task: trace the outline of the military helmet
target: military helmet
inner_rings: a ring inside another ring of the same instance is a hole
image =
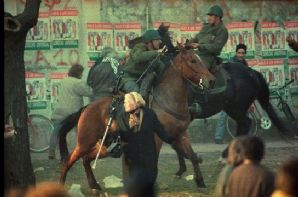
[[[215,5],[211,7],[208,12],[207,15],[214,15],[219,17],[223,17],[223,11],[221,7],[217,5]]]
[[[142,37],[143,37],[143,42],[148,42],[154,40],[161,40],[161,36],[159,34],[157,30],[150,29],[148,30],[144,33]]]

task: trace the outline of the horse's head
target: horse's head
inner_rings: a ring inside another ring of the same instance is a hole
[[[193,52],[193,50],[186,48],[183,47],[178,43],[180,51],[179,53],[174,60],[173,64],[181,73],[184,78],[188,80],[202,88],[207,89],[211,88],[210,87],[214,82],[215,78],[209,71],[201,62],[197,55]]]

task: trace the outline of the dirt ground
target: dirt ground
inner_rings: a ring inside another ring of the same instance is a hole
[[[165,144],[162,148],[159,163],[159,173],[157,181],[158,187],[158,196],[163,197],[209,197],[214,196],[214,189],[217,177],[222,167],[217,161],[222,151],[228,143],[220,145],[210,142],[208,143],[194,143],[193,148],[198,154],[202,155],[204,160],[201,166],[201,170],[203,174],[207,188],[203,190],[198,190],[193,180],[189,180],[193,174],[192,166],[189,160],[186,161],[187,167],[187,171],[181,179],[174,178],[173,174],[175,173],[178,168],[178,161],[176,156],[170,146]],[[114,188],[106,188],[103,179],[113,175],[118,178],[122,178],[121,167],[121,159],[107,158],[97,162],[97,166],[94,172],[97,180],[104,190],[100,195],[93,195],[87,184],[87,182],[81,160],[77,161],[71,169],[68,174],[66,182],[66,187],[69,188],[73,184],[77,184],[81,185],[81,191],[86,197],[93,196],[103,196],[107,197],[117,196],[122,191],[122,187]],[[298,142],[297,140],[290,143],[276,139],[264,139],[266,142],[266,154],[262,163],[275,173],[277,168],[288,158],[292,155],[298,155]],[[47,153],[32,153],[31,156],[37,182],[48,181],[58,181],[60,174],[60,162],[58,159],[54,160],[47,160]]]

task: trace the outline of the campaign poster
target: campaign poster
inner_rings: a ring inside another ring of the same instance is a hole
[[[254,24],[253,22],[233,22],[226,25],[227,28],[229,33],[229,37],[226,45],[223,50],[223,53],[228,52],[230,57],[233,57],[235,54],[236,46],[239,44],[245,44],[247,47],[246,59],[253,59],[255,56],[255,43]]]
[[[180,34],[180,24],[176,23],[169,22],[163,21],[157,21],[153,23],[153,25],[154,29],[158,29],[159,27],[162,23],[166,26],[169,26],[169,32],[170,36],[173,46],[177,46],[177,42],[181,43],[179,42],[181,41]]]
[[[141,36],[141,23],[137,22],[130,22],[128,23],[114,23],[114,45],[115,50],[116,50],[121,53],[122,52],[126,53],[129,49],[129,40],[131,40],[133,39]]]
[[[59,94],[61,83],[60,81],[66,77],[68,76],[67,72],[54,72],[56,73],[51,73],[50,76],[50,80],[51,80],[50,84],[51,98],[51,102],[52,108],[53,110],[55,103],[56,105],[57,99],[57,98]]]
[[[249,67],[255,70],[258,70],[258,65],[259,63],[257,59],[246,59],[246,61]]]
[[[98,60],[99,55],[103,48],[108,47],[112,47],[113,49],[113,24],[111,23],[87,22],[89,23],[86,23],[87,31],[87,51],[89,58],[89,60],[94,61]]]
[[[195,24],[181,24],[180,27],[180,40],[179,42],[184,44],[186,41],[187,40],[191,40],[191,39],[195,38],[196,34],[197,34],[201,31],[202,27],[202,24],[201,23],[197,23]]]
[[[298,41],[298,21],[288,21],[286,22],[285,23],[286,33],[286,37],[290,36],[290,37],[296,41]],[[288,51],[288,57],[291,58],[298,58],[298,53],[296,52],[287,45],[289,44],[286,44],[286,48]]]
[[[285,74],[284,63],[284,59],[260,59],[258,62],[258,71],[263,75],[266,80],[266,81],[269,86],[269,88],[276,88],[281,87],[284,85],[285,81]]]
[[[288,59],[289,71],[289,78],[290,80],[294,80],[293,83],[290,84],[291,90],[295,92],[296,93],[298,93],[298,59],[296,58],[292,59]]]
[[[33,72],[26,72],[25,74],[26,94],[28,108],[31,110],[32,109],[46,109],[47,105],[46,100],[46,83],[45,74],[41,73]]]
[[[78,48],[78,10],[53,10],[50,12],[51,20],[51,26],[52,44],[53,48]]]
[[[283,58],[287,56],[285,31],[280,27],[278,25],[276,22],[262,22],[261,25],[261,46],[262,54],[261,54],[264,59],[267,58]]]
[[[25,50],[50,50],[50,25],[49,12],[39,12],[39,15],[37,24],[32,28],[28,31],[26,38]]]

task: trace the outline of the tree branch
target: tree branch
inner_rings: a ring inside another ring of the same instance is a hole
[[[23,28],[26,30],[30,29],[31,28],[37,24],[39,12],[39,8],[40,6],[41,0],[27,0],[25,5],[25,9],[24,9],[23,13],[17,16],[16,17],[16,21],[17,19],[20,23],[22,28]]]

